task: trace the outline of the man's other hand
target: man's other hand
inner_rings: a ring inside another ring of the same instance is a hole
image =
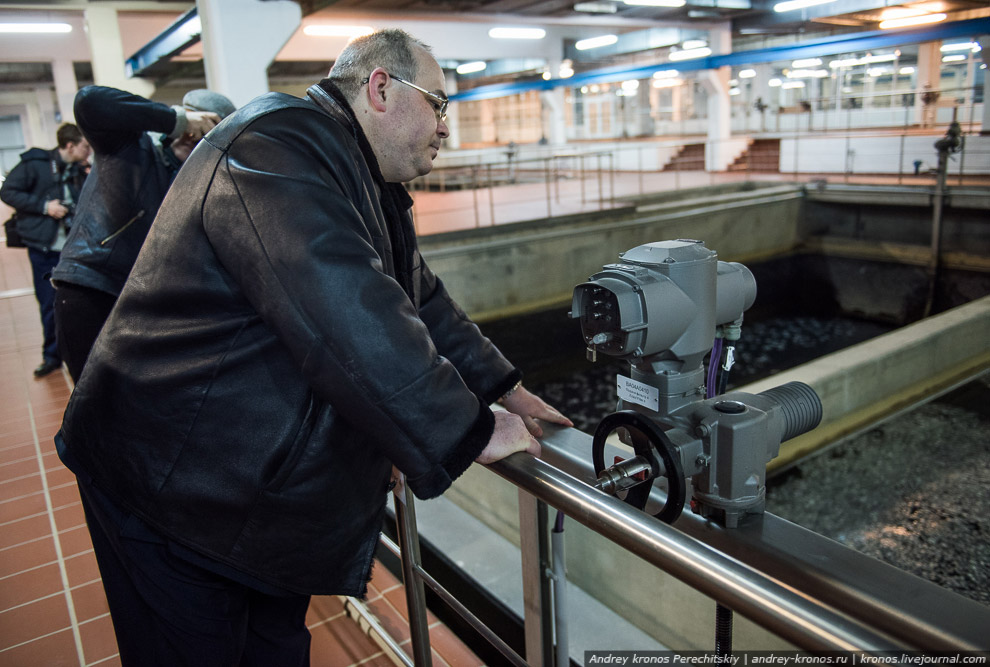
[[[58,200],[51,200],[46,203],[45,210],[46,215],[55,219],[62,219],[68,214],[69,210]]]
[[[507,410],[520,416],[531,434],[535,437],[543,436],[543,431],[536,419],[569,427],[573,426],[572,422],[558,411],[520,385],[514,392],[500,402]]]
[[[220,122],[220,118],[215,112],[193,111],[186,111],[187,124],[185,134],[189,135],[192,139],[197,140],[201,138]]]
[[[516,452],[525,451],[536,456],[540,456],[541,448],[539,443],[530,433],[525,426],[521,417],[502,410],[495,410],[494,414],[495,420],[495,428],[490,440],[482,452],[476,459],[477,463],[487,464],[492,463]]]

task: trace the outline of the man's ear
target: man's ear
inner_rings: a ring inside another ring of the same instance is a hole
[[[386,100],[387,96],[386,89],[390,82],[390,78],[387,72],[384,68],[378,67],[371,74],[366,88],[369,104],[374,111],[384,113],[387,108]]]

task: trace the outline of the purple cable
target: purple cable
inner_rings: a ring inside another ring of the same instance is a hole
[[[710,356],[706,384],[706,398],[711,398],[715,396],[717,392],[717,387],[716,383],[719,364],[722,352],[722,338],[715,338]]]

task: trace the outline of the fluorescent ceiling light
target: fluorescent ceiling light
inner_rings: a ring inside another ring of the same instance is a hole
[[[687,40],[682,43],[681,47],[686,50],[690,50],[694,49],[703,48],[707,46],[707,41],[699,39],[695,39],[693,40]]]
[[[816,67],[822,64],[822,60],[818,58],[806,58],[792,61],[792,67],[798,69],[802,69],[812,67]]]
[[[532,40],[543,39],[547,32],[541,28],[500,27],[496,27],[489,30],[489,37],[496,39],[528,39]]]
[[[339,25],[321,24],[311,24],[304,27],[303,31],[305,35],[317,37],[342,37],[351,38],[366,35],[373,33],[375,29],[369,26]]]
[[[796,89],[805,87],[805,82],[797,80],[799,81],[794,81],[782,82],[780,86],[783,89]]]
[[[611,2],[603,1],[593,1],[591,2],[582,2],[578,3],[573,6],[574,11],[593,13],[616,13],[617,9],[616,5]]]
[[[652,75],[654,79],[663,79],[676,78],[679,74],[679,70],[670,69],[665,70],[661,70],[656,72]]]
[[[686,0],[623,0],[624,4],[632,6],[670,7],[681,7],[686,4]]]
[[[771,78],[768,82],[768,86],[773,87],[778,87],[782,85],[782,83],[781,79],[777,78]]]
[[[966,60],[967,56],[963,54],[956,54],[952,55],[947,55],[942,57],[942,62],[948,63],[951,62],[961,62]]]
[[[978,43],[970,41],[971,42],[948,44],[943,44],[940,48],[940,52],[946,52],[970,50],[973,52],[981,52],[981,47]]]
[[[786,0],[788,1],[778,3],[774,5],[773,10],[779,13],[800,9],[812,6],[830,3],[836,0]]]
[[[587,50],[615,44],[618,40],[617,36],[612,34],[581,40],[575,43],[575,48],[578,50]]]
[[[72,25],[65,23],[0,23],[0,33],[68,33],[72,31]]]
[[[628,80],[621,83],[621,88],[626,91],[635,91],[639,88],[640,82],[637,80]]]
[[[736,88],[731,88],[727,93],[731,96],[736,96],[740,94],[742,94],[741,93],[740,89]]]
[[[739,71],[738,77],[742,79],[754,78],[756,75],[756,71],[753,69],[744,69]]]
[[[680,86],[683,82],[683,80],[679,78],[667,78],[665,79],[654,80],[652,84],[654,88],[671,88]]]
[[[564,79],[572,77],[575,73],[572,67],[565,65],[561,65],[558,71],[558,76],[560,79]]]
[[[707,47],[699,48],[687,50],[675,51],[671,52],[668,56],[669,60],[674,61],[679,61],[705,57],[711,54],[711,49]]]
[[[925,15],[929,13],[926,10],[917,8],[903,7],[895,7],[883,10],[881,13],[881,20],[893,19]]]
[[[892,73],[888,68],[884,67],[877,67],[873,68],[869,68],[866,73],[871,77],[875,78],[886,75]]]
[[[809,78],[823,78],[829,76],[829,71],[822,69],[815,70],[809,69],[802,69],[798,70],[791,70],[787,72],[787,77],[792,79]]]
[[[921,25],[939,22],[945,20],[947,16],[945,13],[938,13],[934,14],[929,14],[921,16],[900,18],[887,20],[880,22],[879,29],[889,29]]]
[[[915,68],[911,66],[906,66],[899,69],[899,74],[906,75],[912,74],[915,72]]]
[[[456,67],[456,72],[459,74],[467,74],[485,70],[487,66],[486,62],[482,61],[475,61],[462,64]]]

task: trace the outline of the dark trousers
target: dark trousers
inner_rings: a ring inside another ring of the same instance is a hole
[[[177,555],[164,539],[148,532],[147,527],[132,531],[129,516],[107,507],[105,497],[95,496],[92,486],[80,480],[79,487],[86,517],[108,601],[123,667],[304,667],[309,665],[310,635],[305,622],[310,596],[278,596],[265,594],[199,566]]]
[[[56,362],[60,361],[56,334],[54,308],[55,291],[50,281],[51,274],[60,259],[60,252],[45,251],[28,247],[28,254],[32,270],[35,295],[38,302],[43,330],[43,357],[45,361]]]
[[[114,295],[98,290],[70,283],[56,281],[54,303],[55,323],[59,352],[74,382],[78,382],[81,372],[93,346],[117,299]]]

